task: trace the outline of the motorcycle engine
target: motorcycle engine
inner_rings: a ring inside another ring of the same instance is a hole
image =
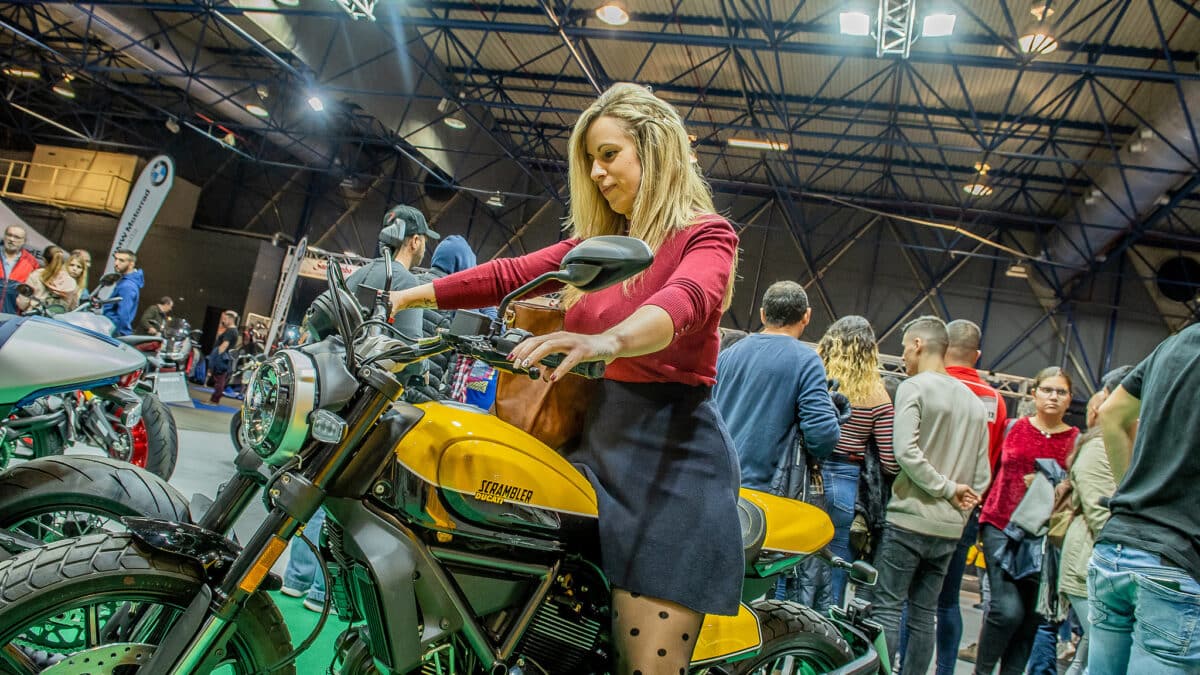
[[[533,668],[525,668],[526,673],[544,672],[550,675],[570,675],[586,672],[603,672],[607,670],[609,657],[602,645],[602,636],[607,633],[610,620],[610,594],[602,577],[595,569],[587,565],[566,563],[560,571],[555,584],[530,623],[517,648],[517,654],[532,662]]]

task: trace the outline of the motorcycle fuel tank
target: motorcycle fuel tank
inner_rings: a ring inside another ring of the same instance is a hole
[[[396,448],[396,459],[410,471],[439,489],[449,505],[465,517],[491,525],[522,525],[537,529],[557,530],[563,516],[595,518],[598,512],[595,493],[590,483],[571,463],[533,437],[493,416],[465,405],[430,403],[418,406],[425,414],[417,425]]]
[[[64,323],[39,317],[18,317],[0,314],[0,405],[10,405],[56,391],[63,391],[116,381],[119,377],[145,367],[145,359],[140,352],[111,338]]]

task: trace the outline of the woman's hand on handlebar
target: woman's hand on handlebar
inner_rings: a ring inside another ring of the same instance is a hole
[[[391,305],[391,315],[406,309],[426,308],[437,309],[436,299],[432,284],[424,284],[399,291],[393,291],[389,293]]]
[[[607,364],[616,358],[620,345],[619,341],[615,336],[608,334],[589,335],[561,331],[541,336],[535,336],[524,340],[517,345],[509,357],[513,363],[523,368],[535,366],[544,358],[552,354],[563,354],[563,359],[556,368],[546,368],[542,370],[542,378],[549,381],[555,381],[566,374],[579,363],[590,361],[602,361]]]

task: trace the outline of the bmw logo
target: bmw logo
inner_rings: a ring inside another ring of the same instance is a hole
[[[162,160],[159,160],[152,166],[150,174],[152,185],[157,186],[161,185],[166,179],[168,175],[168,167],[166,161]]]

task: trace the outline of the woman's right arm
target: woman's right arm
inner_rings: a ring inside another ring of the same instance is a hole
[[[407,309],[438,309],[432,283],[427,283],[403,290],[390,292],[391,306],[391,314],[395,315],[399,311]]]
[[[393,312],[410,308],[470,309],[495,305],[507,294],[544,273],[557,270],[563,258],[581,240],[569,239],[517,258],[501,258],[438,279],[431,283],[391,294]],[[561,288],[561,284],[552,282],[533,291],[534,295],[547,293]]]

